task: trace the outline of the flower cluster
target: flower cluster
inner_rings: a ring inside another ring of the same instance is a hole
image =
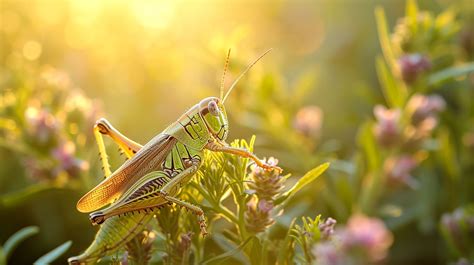
[[[321,238],[326,239],[327,239],[334,233],[334,229],[337,222],[336,220],[330,217],[325,220],[325,221],[320,223],[318,226],[319,229],[321,234]]]
[[[307,106],[298,110],[295,117],[294,121],[293,126],[295,130],[302,134],[302,135],[311,139],[319,139],[321,134],[321,130],[323,118],[323,112],[319,107],[315,106]]]
[[[44,67],[41,72],[35,88],[26,92],[23,98],[18,97],[8,91],[3,95],[1,100],[5,105],[0,112],[2,119],[8,120],[10,125],[0,128],[0,137],[5,143],[3,147],[16,151],[26,170],[28,176],[35,181],[47,181],[58,180],[61,184],[69,177],[76,178],[88,169],[88,163],[78,158],[79,153],[92,139],[91,129],[97,116],[98,108],[92,101],[83,96],[78,88],[73,87],[67,74],[57,69],[50,67]]]
[[[373,133],[378,144],[383,148],[392,150],[391,155],[386,158],[384,164],[384,169],[385,173],[390,179],[415,187],[416,183],[411,176],[411,171],[415,169],[423,157],[420,151],[425,141],[430,138],[438,122],[438,113],[444,110],[445,106],[445,101],[439,95],[431,95],[427,96],[420,94],[414,94],[407,103],[403,112],[399,109],[388,109],[379,105],[374,108],[374,114],[377,121],[373,128]],[[402,120],[402,116],[407,118]]]
[[[302,225],[295,224],[291,230],[292,236],[301,250],[303,254],[301,258],[305,261],[304,262],[309,264],[314,261],[314,250],[318,246],[325,247],[324,242],[331,240],[335,230],[336,220],[330,217],[325,220],[321,220],[321,216],[320,215],[313,219],[308,217],[302,217]],[[333,254],[325,253],[329,256],[335,255],[334,259],[337,258],[337,253],[331,253]],[[319,253],[315,253],[317,254],[317,259],[319,259]],[[321,249],[321,251],[325,252],[325,249]],[[330,251],[329,249],[326,250]],[[319,250],[315,251],[318,252]]]
[[[274,201],[281,192],[284,186],[285,178],[276,170],[267,171],[254,165],[251,172],[248,176],[250,180],[248,187],[247,193],[253,195],[247,204],[247,210],[245,213],[246,226],[248,230],[254,233],[262,232],[264,230],[275,222],[273,218],[272,211],[274,208]],[[266,163],[275,167],[278,163],[278,160],[274,158],[269,158]]]
[[[446,240],[453,251],[458,258],[474,258],[474,208],[471,204],[470,206],[459,208],[455,210],[451,213],[446,213],[442,216],[441,221],[441,229]]]
[[[398,59],[398,64],[400,71],[401,78],[408,84],[412,84],[424,73],[431,69],[432,66],[429,58],[420,54],[416,53],[417,54],[412,54],[404,55]]]
[[[379,144],[384,147],[391,147],[399,143],[401,135],[401,130],[399,127],[401,112],[399,109],[387,109],[381,105],[377,105],[374,109],[374,114],[376,118],[377,122],[374,126],[373,131],[376,138]]]
[[[337,229],[329,241],[323,241],[315,245],[313,249],[313,253],[315,257],[315,264],[324,265],[359,264],[375,264],[381,261],[387,256],[387,252],[393,241],[393,236],[381,220],[361,215],[354,215],[348,221],[346,225]]]

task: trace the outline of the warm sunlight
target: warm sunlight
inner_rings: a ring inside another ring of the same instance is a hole
[[[0,0],[0,265],[13,264],[303,264],[325,265],[474,264],[474,177],[474,8],[471,0],[255,0],[101,0]]]

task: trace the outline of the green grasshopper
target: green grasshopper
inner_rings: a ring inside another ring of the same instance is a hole
[[[175,197],[182,186],[187,183],[198,170],[203,159],[204,149],[216,152],[223,152],[250,158],[259,166],[268,170],[275,169],[281,171],[279,167],[268,165],[264,163],[248,150],[230,147],[225,141],[228,134],[228,120],[224,105],[225,100],[237,83],[270,49],[255,60],[237,77],[224,96],[223,91],[225,76],[230,55],[229,49],[222,79],[220,91],[220,98],[214,97],[205,98],[191,108],[177,120],[143,146],[129,139],[112,126],[106,119],[99,119],[94,127],[94,131],[104,172],[105,179],[81,198],[76,205],[79,212],[91,212],[90,219],[93,225],[102,224],[93,242],[83,254],[68,259],[69,264],[87,264],[94,263],[103,256],[108,255],[117,250],[143,230],[151,219],[157,208],[172,203],[185,208],[196,214],[203,235],[207,235],[204,213],[201,208]],[[129,159],[113,173],[111,172],[102,135],[109,135]],[[120,216],[138,211],[138,214],[122,217]]]

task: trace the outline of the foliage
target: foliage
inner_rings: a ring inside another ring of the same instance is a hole
[[[291,187],[284,185],[288,176],[280,176],[277,171],[268,172],[252,165],[252,170],[248,173],[249,163],[248,159],[242,158],[227,154],[206,152],[206,157],[194,181],[186,186],[181,193],[180,197],[194,204],[202,205],[209,223],[210,237],[201,237],[198,223],[195,216],[170,206],[161,209],[156,218],[158,222],[157,236],[154,244],[159,251],[154,252],[152,261],[162,260],[167,264],[212,264],[233,258],[245,263],[259,264],[264,263],[274,263],[278,252],[272,246],[285,239],[281,237],[274,237],[271,230],[276,229],[275,221],[285,208],[283,202],[290,196],[283,194],[291,194],[308,185],[327,169],[327,164],[310,172],[311,178],[305,177]],[[230,145],[252,150],[255,138],[248,143],[244,140],[236,140]],[[271,157],[267,162],[276,165],[277,161]],[[221,250],[222,254],[214,255],[215,247]],[[289,226],[277,228],[289,230]]]
[[[23,241],[32,236],[33,236],[39,232],[38,227],[31,226],[23,228],[12,235],[6,241],[3,246],[0,246],[0,264],[7,264],[8,259],[14,251],[17,246]],[[35,261],[34,263],[39,265],[44,264],[49,264],[56,260],[68,250],[72,243],[71,241],[68,241],[56,248],[47,253]]]
[[[210,233],[209,237],[201,237],[196,216],[172,205],[163,207],[144,230],[114,255],[103,258],[102,263],[125,264],[294,264],[468,264],[473,262],[474,142],[474,61],[473,9],[471,1],[377,1],[377,7],[368,1],[318,1],[314,4],[257,1],[250,6],[231,1],[228,5],[207,5],[161,1],[92,2],[71,0],[48,4],[41,1],[5,1],[0,10],[0,213],[1,234],[0,264],[20,264],[38,262],[63,264],[63,257],[77,254],[89,245],[95,232],[85,216],[75,210],[76,199],[103,179],[91,128],[101,113],[132,139],[144,143],[204,96],[217,96],[223,58],[229,46],[234,45],[226,81],[226,88],[254,55],[274,45],[273,52],[256,65],[234,90],[226,103],[231,126],[230,139],[237,139],[231,145],[248,149],[285,169],[284,174],[263,171],[241,157],[208,152],[198,173],[180,192],[179,197],[204,209]],[[117,168],[124,161],[107,146],[113,167]]]

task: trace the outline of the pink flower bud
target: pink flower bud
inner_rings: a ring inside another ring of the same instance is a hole
[[[416,94],[412,96],[407,104],[407,111],[411,116],[411,120],[412,124],[417,125],[426,119],[430,117],[436,117],[437,113],[442,111],[446,108],[446,104],[443,98],[437,95],[433,95],[427,96],[419,94]]]
[[[26,121],[28,124],[28,131],[31,138],[33,142],[38,144],[42,146],[49,144],[51,144],[54,139],[59,127],[58,123],[55,117],[50,113],[46,110],[31,106],[26,109],[25,114]]]
[[[344,258],[345,260],[344,254],[346,253],[341,253],[341,250],[337,248],[337,246],[332,242],[324,241],[324,242],[316,244],[313,249],[312,252],[315,258],[315,264],[318,265],[340,265],[344,263]]]
[[[366,254],[369,261],[374,262],[382,260],[387,254],[388,249],[393,241],[392,235],[381,220],[360,215],[355,215],[349,219],[346,227],[341,232],[341,240],[342,248],[348,251],[352,249],[362,249]]]
[[[330,217],[323,221],[325,222],[319,224],[319,227],[318,227],[321,233],[322,238],[325,239],[329,238],[334,232],[334,228],[337,222],[336,220]]]
[[[264,199],[263,199],[258,202],[258,208],[261,212],[265,213],[269,213],[272,210],[274,206],[272,202]]]
[[[407,155],[403,155],[398,157],[391,157],[386,160],[384,164],[384,170],[386,175],[392,180],[398,182],[404,183],[408,185],[413,187],[416,185],[412,176],[411,175],[411,171],[417,167],[418,163],[413,157]]]
[[[56,171],[60,172],[63,171],[67,172],[70,176],[75,177],[81,172],[79,171],[87,170],[88,166],[87,162],[81,161],[83,160],[78,159],[74,156],[75,152],[75,145],[71,142],[65,142],[58,147],[52,150],[52,154],[54,158],[58,161],[58,165]]]
[[[402,79],[407,83],[410,84],[416,81],[419,75],[431,68],[431,63],[428,58],[419,54],[412,54],[408,55],[405,55],[399,58],[398,62],[400,69]]]
[[[310,138],[319,138],[321,131],[323,117],[323,113],[319,107],[315,106],[308,106],[300,109],[297,113],[295,117],[294,124],[294,128],[303,135]]]
[[[375,137],[378,142],[381,146],[387,147],[391,147],[399,141],[400,135],[399,121],[401,113],[399,109],[386,109],[384,106],[378,105],[374,109],[374,114],[376,118],[377,122],[373,129]]]

